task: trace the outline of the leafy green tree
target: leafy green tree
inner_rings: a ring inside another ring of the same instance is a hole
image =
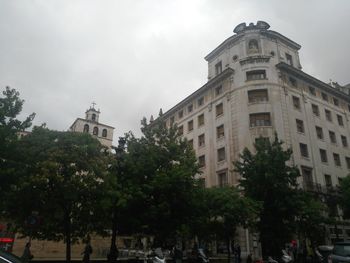
[[[191,205],[192,206],[194,191],[196,184],[195,176],[198,172],[198,167],[196,163],[196,158],[193,151],[185,140],[181,139],[177,132],[177,127],[173,127],[167,128],[164,122],[159,118],[148,125],[145,118],[142,122],[142,128],[143,136],[139,139],[130,134],[127,136],[126,141],[127,148],[122,165],[117,173],[121,186],[123,186],[123,200],[127,200],[128,206],[128,212],[125,214],[134,213],[129,221],[129,225],[123,227],[132,229],[134,233],[140,233],[149,235],[153,235],[158,242],[165,244],[169,239],[173,239],[183,231],[187,226],[192,213]],[[126,188],[126,195],[124,192]]]
[[[144,188],[147,198],[145,202],[148,211],[145,215],[147,228],[146,231],[150,234],[154,235],[159,242],[165,243],[166,241],[182,235],[184,230],[187,229],[193,215],[193,205],[197,182],[194,176],[199,173],[197,162],[193,149],[189,145],[186,140],[182,139],[179,134],[176,126],[170,127],[166,127],[165,122],[160,118],[148,125],[144,119],[142,129],[143,135],[139,141],[144,152],[142,169],[142,173],[146,180],[146,188]]]
[[[3,97],[0,97],[0,166],[0,192],[4,193],[9,190],[9,185],[15,181],[16,179],[14,175],[14,172],[16,168],[16,163],[14,160],[15,155],[14,152],[14,145],[18,139],[18,132],[23,131],[31,126],[31,123],[34,118],[35,114],[34,113],[29,116],[23,121],[18,120],[17,116],[21,113],[24,101],[20,99],[19,94],[15,89],[11,89],[8,86],[2,93]],[[1,203],[6,202],[5,198],[1,198],[0,205],[0,211],[1,209]]]
[[[156,242],[162,245],[187,231],[190,219],[193,213],[192,208],[193,197],[197,184],[194,177],[198,170],[194,153],[187,143],[178,136],[176,127],[167,128],[160,118],[148,125],[145,118],[142,122],[143,137],[137,139],[131,132],[119,139],[119,145],[115,149],[115,154],[109,170],[107,189],[105,193],[102,208],[105,219],[110,221],[107,225],[111,226],[112,232],[109,262],[115,262],[116,258],[115,249],[115,244],[117,233],[132,235],[150,235],[155,237]]]
[[[52,131],[41,127],[36,127],[31,134],[27,135],[18,142],[17,149],[18,160],[21,160],[22,166],[18,167],[19,179],[12,189],[11,193],[6,196],[9,201],[6,208],[7,215],[13,220],[19,232],[37,239],[54,240],[63,240],[66,244],[66,260],[70,263],[71,253],[71,243],[85,237],[95,229],[96,219],[95,211],[102,194],[107,164],[106,156],[104,149],[98,141],[88,134]],[[24,224],[33,213],[40,219],[41,223],[36,225],[36,228],[29,227],[30,223]]]
[[[204,199],[207,207],[208,215],[208,222],[204,225],[209,225],[214,234],[218,237],[224,238],[226,242],[228,250],[228,262],[231,262],[230,245],[233,241],[236,233],[236,231],[239,226],[246,227],[255,225],[257,217],[259,213],[260,205],[251,199],[242,195],[238,190],[233,187],[227,187],[219,188],[215,187],[206,189],[206,198]]]
[[[344,218],[350,218],[350,176],[348,175],[347,177],[343,178],[340,182],[340,196],[339,198],[340,204],[342,208],[344,216]]]
[[[278,140],[277,134],[272,142],[260,138],[255,145],[256,153],[254,154],[246,148],[240,156],[240,160],[234,163],[235,169],[242,177],[240,184],[244,189],[246,196],[262,203],[262,209],[259,215],[260,219],[257,225],[257,228],[260,234],[260,239],[262,246],[262,252],[264,257],[271,256],[277,256],[285,243],[290,241],[291,236],[295,229],[295,220],[297,213],[298,190],[296,190],[299,171],[297,167],[286,165],[291,157],[292,153],[291,149],[284,150],[282,146],[283,142]]]
[[[328,220],[326,217],[326,206],[320,202],[318,197],[314,196],[309,193],[303,191],[299,191],[298,196],[297,205],[298,207],[296,219],[297,231],[299,235],[300,239],[308,239],[318,243],[323,243],[325,236],[325,231],[324,226]]]
[[[136,161],[133,150],[126,151],[126,143],[128,142],[128,148],[132,149],[133,142],[136,140],[130,132],[125,137],[121,137],[119,140],[118,146],[114,148],[115,153],[110,161],[108,174],[104,185],[105,189],[103,197],[101,201],[101,210],[99,213],[102,217],[100,222],[102,222],[112,230],[110,251],[108,257],[109,262],[116,262],[117,258],[117,246],[116,248],[117,233],[121,234],[132,235],[139,232],[142,232],[142,211],[146,211],[144,208],[143,201],[145,198],[142,189],[144,185],[145,181],[141,173],[137,172],[135,162]]]

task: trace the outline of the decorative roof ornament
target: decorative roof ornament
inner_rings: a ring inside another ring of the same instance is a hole
[[[253,24],[255,23],[249,23],[248,27],[245,22],[241,23],[234,28],[233,32],[237,34],[239,34],[243,32],[248,29],[255,29],[266,30],[271,27],[270,26],[267,22],[263,21],[258,21],[256,25]]]
[[[234,28],[233,32],[237,34],[238,34],[244,31],[246,27],[246,23],[244,22],[242,23],[241,23]]]
[[[263,21],[258,21],[256,27],[260,29],[267,30],[269,27],[270,29],[270,26],[267,22]]]

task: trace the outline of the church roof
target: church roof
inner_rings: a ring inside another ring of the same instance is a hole
[[[80,121],[87,122],[93,124],[100,125],[98,126],[103,126],[109,128],[115,129],[115,127],[111,126],[101,123],[90,120],[85,119],[81,118],[77,118],[70,127],[70,130],[80,119]]]

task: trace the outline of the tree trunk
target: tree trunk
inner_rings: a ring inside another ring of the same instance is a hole
[[[228,263],[230,263],[231,259],[231,245],[230,238],[228,235],[226,241],[227,242],[228,256],[227,261],[228,259]]]
[[[66,250],[66,262],[69,263],[71,262],[71,228],[70,213],[69,209],[66,209],[65,212],[64,218],[65,232]]]
[[[117,235],[117,215],[116,217],[117,212],[115,207],[113,214],[112,221],[112,231],[111,244],[110,251],[109,255],[108,260],[110,263],[116,263],[117,261],[117,256],[118,258],[117,251],[116,243]]]

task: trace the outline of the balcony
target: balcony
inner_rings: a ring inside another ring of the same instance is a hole
[[[317,183],[305,181],[303,183],[303,189],[307,191],[316,193],[320,194],[331,195],[337,195],[338,193],[338,187],[330,186],[325,186],[318,183]]]

